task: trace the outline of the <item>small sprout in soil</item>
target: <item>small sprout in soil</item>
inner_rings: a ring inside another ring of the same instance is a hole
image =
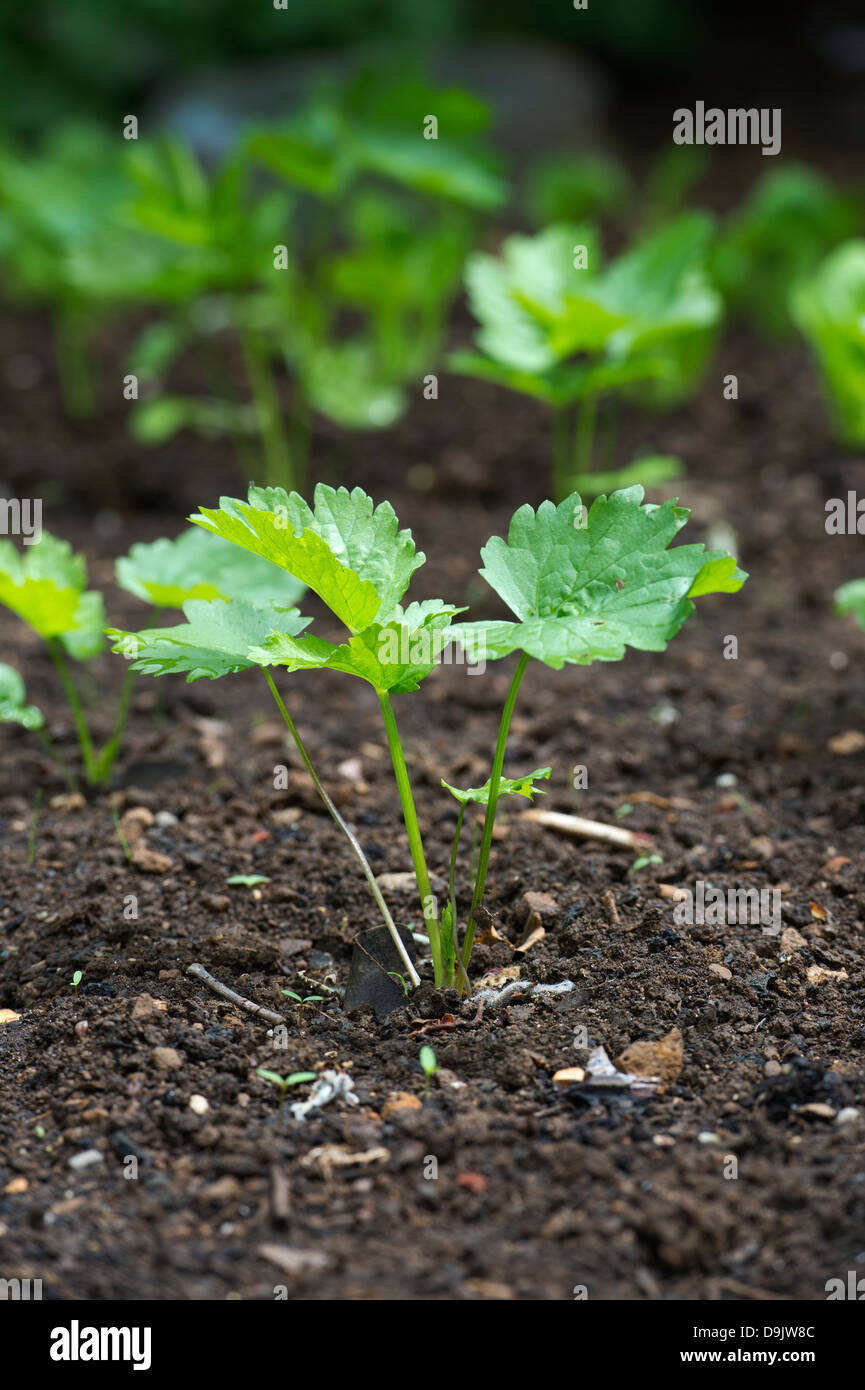
[[[116,802],[116,798],[113,793],[111,798],[112,816],[116,833],[126,858],[131,867],[136,868],[135,860],[123,830]]]
[[[420,1063],[425,1075],[425,1084],[424,1095],[425,1099],[429,1097],[430,1086],[432,1077],[438,1073],[440,1069],[438,1065],[434,1051],[430,1046],[426,1045],[421,1048],[419,1059]]]
[[[316,994],[303,997],[294,991],[286,989],[282,989],[281,993],[296,1001],[300,1009],[303,1010],[308,1006],[317,1002],[323,1002],[324,997]]]
[[[408,996],[410,989],[409,983],[401,973],[396,971],[389,971],[388,974],[395,982],[399,984],[402,989],[404,994]]]
[[[74,988],[76,1000],[78,996],[78,989],[82,979],[83,972],[80,970],[76,970],[73,975],[71,982],[71,986]]]
[[[628,871],[629,874],[633,874],[651,865],[663,863],[663,857],[656,854],[646,855],[644,854],[637,857]]]
[[[262,884],[266,884],[270,882],[269,876],[255,874],[245,875],[242,874],[238,875],[234,875],[226,879],[227,886],[241,886],[253,889]]]
[[[46,1132],[44,1128],[41,1124],[36,1124],[34,1131],[35,1136],[41,1143],[46,1137]]]
[[[626,817],[632,813],[634,809],[633,805],[627,801],[622,803],[616,808],[614,813],[617,819]]]
[[[280,1093],[280,1114],[284,1116],[284,1108],[287,1094],[290,1088],[302,1084],[312,1082],[318,1079],[315,1073],[307,1072],[292,1073],[285,1077],[264,1068],[257,1068],[257,1075],[277,1087]]]

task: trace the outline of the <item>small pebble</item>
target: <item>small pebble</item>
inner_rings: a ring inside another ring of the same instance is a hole
[[[167,1071],[179,1070],[182,1066],[182,1060],[179,1054],[173,1047],[155,1047],[151,1054],[154,1065],[158,1070]]]
[[[104,1156],[102,1152],[96,1149],[91,1148],[74,1155],[68,1160],[68,1167],[75,1171],[81,1171],[104,1162]]]
[[[860,1111],[854,1107],[845,1107],[837,1114],[836,1121],[837,1125],[842,1125],[854,1122],[860,1118]]]
[[[209,1102],[203,1095],[197,1094],[193,1094],[190,1098],[189,1103],[189,1107],[195,1114],[202,1115],[209,1111]]]

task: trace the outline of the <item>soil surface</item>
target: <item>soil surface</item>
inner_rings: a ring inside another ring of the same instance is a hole
[[[635,852],[564,839],[503,806],[486,896],[494,927],[477,949],[471,974],[575,986],[568,994],[514,995],[498,1009],[424,987],[386,1021],[341,1010],[354,936],[377,922],[375,904],[311,789],[257,672],[213,683],[139,679],[117,780],[116,809],[151,812],[145,845],[171,862],[141,873],[127,863],[104,792],[74,801],[28,734],[0,728],[0,1006],[21,1016],[0,1027],[0,1226],[4,1276],[42,1278],[47,1298],[270,1300],[279,1286],[298,1299],[570,1300],[581,1286],[594,1299],[825,1299],[824,1284],[865,1262],[864,633],[832,614],[833,588],[865,570],[860,539],[825,535],[825,500],[863,485],[862,462],[833,447],[805,349],[772,350],[734,331],[724,341],[699,399],[669,417],[624,419],[621,460],[640,447],[681,454],[689,473],[674,490],[694,509],[687,539],[717,541],[731,527],[750,580],[740,595],[707,598],[664,657],[630,652],[625,663],[526,675],[506,761],[513,773],[553,765],[545,806],[649,833],[659,862],[634,870]],[[479,548],[525,500],[537,504],[549,490],[544,416],[490,388],[445,378],[439,402],[420,402],[392,435],[315,439],[316,475],[389,497],[429,558],[413,590],[494,614],[496,601],[477,576]],[[243,490],[227,447],[185,439],[152,455],[128,442],[120,404],[80,435],[58,424],[43,323],[20,318],[3,326],[2,352],[44,364],[41,377],[11,396],[0,430],[9,481],[45,498],[47,528],[84,546],[115,625],[139,626],[143,608],[112,585],[112,558],[136,540],[177,533],[185,510]],[[362,683],[320,672],[281,681],[287,704],[378,874],[411,867],[376,699]],[[473,786],[486,779],[511,663],[478,674],[443,666],[416,695],[396,700],[433,872],[445,874],[455,813],[438,780]],[[680,1030],[683,1056],[656,1093],[554,1084],[554,1073]],[[692,889],[698,880],[723,888],[780,889],[783,936],[749,925],[678,924],[659,884]],[[0,654],[18,664],[62,751],[74,758],[74,734],[48,658],[19,622],[0,614]],[[348,1073],[357,1103],[341,1099],[296,1120],[256,1068]],[[124,664],[107,654],[93,665],[89,692],[97,730],[107,734]],[[194,961],[242,995],[285,1016],[283,1035],[186,975]],[[530,892],[548,894],[542,936],[522,952]],[[399,920],[419,925],[415,894],[388,892]],[[425,1097],[418,1053],[432,1045],[441,1070]],[[225,885],[234,873],[268,876],[259,890]],[[740,381],[739,401],[724,401],[721,382],[732,371]],[[324,997],[300,1010],[281,990]],[[28,862],[36,789],[45,790]],[[274,768],[289,767],[288,790],[274,790]],[[573,789],[577,767],[587,768],[588,789]]]

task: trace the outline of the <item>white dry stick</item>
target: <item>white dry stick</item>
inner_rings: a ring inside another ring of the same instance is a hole
[[[292,1116],[297,1121],[303,1120],[308,1113],[338,1098],[342,1098],[352,1104],[359,1104],[359,1098],[354,1092],[354,1084],[352,1078],[345,1073],[332,1070],[327,1070],[322,1073],[312,1089],[309,1098],[305,1101],[292,1104],[290,1108]]]
[[[523,818],[576,839],[594,840],[620,848],[631,849],[641,849],[652,843],[652,837],[644,832],[634,832],[620,826],[613,826],[567,814],[535,808],[523,813]]]
[[[543,995],[552,996],[563,995],[571,992],[577,987],[572,980],[565,980],[555,984],[542,984],[516,980],[508,983],[501,990],[487,989],[475,993],[472,997],[473,1002],[482,1002],[486,1007],[493,1008],[501,1007],[516,995],[534,997]]]

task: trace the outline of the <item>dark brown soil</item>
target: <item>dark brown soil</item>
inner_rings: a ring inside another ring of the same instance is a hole
[[[835,736],[865,729],[865,635],[832,615],[833,587],[865,570],[860,539],[826,537],[824,501],[862,484],[862,464],[832,447],[810,368],[800,349],[774,352],[735,334],[726,340],[697,403],[665,419],[625,422],[625,442],[682,454],[689,472],[677,490],[693,510],[693,540],[723,521],[735,530],[751,580],[739,596],[706,599],[665,657],[630,653],[625,664],[527,674],[507,759],[514,772],[552,763],[547,806],[650,832],[664,862],[630,873],[635,854],[561,839],[504,808],[487,900],[504,940],[478,947],[473,976],[518,964],[524,981],[574,981],[572,994],[478,1011],[426,986],[387,1022],[342,1014],[339,993],[357,932],[376,923],[375,907],[304,778],[256,673],[209,684],[140,680],[121,766],[118,805],[165,813],[146,841],[173,863],[169,872],[140,875],[127,865],[104,793],[63,810],[61,784],[27,735],[0,729],[3,876],[0,882],[0,1006],[21,1015],[0,1028],[0,1221],[4,1276],[43,1278],[47,1296],[64,1299],[271,1299],[278,1284],[298,1299],[570,1300],[577,1285],[598,1299],[825,1299],[824,1283],[865,1262],[865,973],[863,961],[865,751],[830,752]],[[494,611],[476,574],[480,544],[548,490],[542,416],[492,390],[444,379],[440,402],[420,402],[395,436],[316,441],[319,475],[389,496],[429,557],[417,590]],[[137,539],[177,532],[183,509],[241,489],[226,449],[185,440],[154,456],[126,442],[120,408],[79,439],[56,425],[50,377],[14,398],[1,430],[12,480],[52,479],[45,524],[87,548],[94,582],[111,585],[110,559]],[[379,873],[411,868],[375,699],[366,686],[335,675],[283,680],[288,704]],[[438,779],[474,784],[487,776],[508,666],[477,675],[446,667],[398,705],[433,870],[445,872],[454,816]],[[676,1027],[685,1039],[682,1072],[664,1093],[645,1099],[553,1085],[553,1072],[586,1061],[580,1031],[615,1058],[632,1041],[657,1040]],[[805,940],[795,948],[753,926],[677,926],[659,883],[690,887],[700,878],[721,887],[781,887],[784,923]],[[281,1072],[335,1068],[353,1076],[359,1105],[338,1101],[300,1122],[280,1118],[275,1091],[255,1075],[260,1065]],[[0,651],[19,665],[60,746],[72,756],[73,732],[47,659],[21,626],[1,616]],[[184,974],[194,960],[245,996],[286,1015],[289,1045]],[[522,940],[527,890],[555,898],[544,939],[521,955],[508,943]],[[107,655],[94,666],[95,721],[107,732],[122,663]],[[394,1092],[424,1098],[418,1048],[428,1040],[444,1070],[421,1106],[393,1108]],[[45,353],[39,323],[4,325],[4,351]],[[141,608],[110,587],[111,620],[134,626]],[[405,475],[420,462],[436,469],[430,492],[411,490]],[[225,882],[237,872],[270,876],[259,897]],[[31,865],[26,862],[35,789],[45,787]],[[281,988],[326,996],[300,1015]],[[403,920],[419,922],[415,897],[390,895]],[[274,766],[292,768],[291,791],[273,790]],[[722,400],[725,373],[738,374],[741,400]],[[69,1160],[93,1148],[102,1161],[77,1171]],[[588,767],[588,791],[571,790],[576,764]],[[159,1047],[176,1050],[176,1069],[161,1071]],[[726,636],[739,638],[738,661],[722,656]]]

